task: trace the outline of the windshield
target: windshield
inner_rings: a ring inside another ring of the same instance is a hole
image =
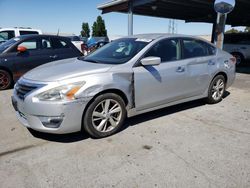
[[[5,42],[0,45],[0,53],[1,53],[14,44],[21,39],[19,38],[15,38],[11,39]]]
[[[89,55],[85,57],[81,57],[80,59],[86,61],[97,63],[106,64],[121,64],[125,63],[131,59],[148,44],[153,40],[140,39],[134,38],[121,38],[123,39],[119,39],[107,44]]]

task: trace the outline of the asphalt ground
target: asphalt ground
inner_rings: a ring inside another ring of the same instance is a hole
[[[13,90],[0,91],[0,187],[6,188],[13,187],[23,188],[52,187],[60,188],[85,187],[121,187],[128,188],[141,187],[145,188],[160,187],[188,187],[192,188],[199,187],[229,187],[246,188],[250,187],[250,76],[249,72],[243,68],[238,70],[236,81],[228,90],[222,102],[215,105],[207,105],[201,100],[190,102],[137,116],[127,120],[124,129],[116,135],[102,139],[93,139],[82,133],[78,133],[63,135],[53,135],[29,131],[18,122],[11,104],[10,97]]]

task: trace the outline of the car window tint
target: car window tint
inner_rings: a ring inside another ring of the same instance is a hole
[[[173,39],[169,39],[161,41],[156,44],[148,51],[144,57],[154,56],[156,57],[160,57],[162,62],[166,62],[170,61],[179,60],[181,55],[180,54],[180,45],[178,41],[179,40]]]
[[[208,50],[208,54],[211,55],[215,55],[217,51],[216,47],[213,46],[209,44],[207,44]]]
[[[110,43],[109,43],[90,54],[84,58],[83,59],[83,60],[91,62],[107,64],[122,64],[127,62],[131,59],[139,52],[149,43],[153,40],[130,38],[121,38],[123,39],[118,39]]]
[[[189,58],[200,57],[209,55],[208,52],[207,48],[206,43],[198,40],[190,39],[184,39],[183,42],[183,52],[184,58]]]
[[[27,48],[27,50],[34,50],[38,48],[37,41],[36,39],[31,39],[26,41],[25,41],[19,44],[18,46],[22,46]]]
[[[40,34],[36,31],[19,31],[20,35],[24,35],[33,34]]]
[[[54,38],[52,39],[53,45],[53,47],[56,49],[66,48],[70,48],[70,46],[66,43],[67,42],[61,39]]]
[[[45,38],[42,38],[42,42],[41,40],[42,44],[41,42],[41,48],[44,49],[51,49],[52,47],[50,40]]]
[[[15,37],[14,31],[1,31],[0,34],[0,41],[5,41]]]

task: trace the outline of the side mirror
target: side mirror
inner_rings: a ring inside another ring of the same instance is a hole
[[[151,66],[155,65],[159,65],[161,62],[161,58],[159,57],[155,57],[152,56],[148,57],[141,59],[141,64],[145,66],[146,66],[153,65]]]
[[[27,49],[27,48],[23,46],[18,46],[17,49],[18,52],[22,53],[28,50]]]

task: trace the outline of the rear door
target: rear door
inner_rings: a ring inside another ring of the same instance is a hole
[[[209,49],[209,44],[206,43],[200,40],[189,38],[185,38],[183,39],[182,40],[182,53],[183,59],[187,61],[187,70],[186,68],[187,76],[187,83],[188,87],[186,92],[188,92],[190,96],[197,96],[203,94],[207,88],[209,84],[210,79],[209,72],[209,68],[211,67],[215,67],[216,65],[216,59],[215,55],[212,54]]]

